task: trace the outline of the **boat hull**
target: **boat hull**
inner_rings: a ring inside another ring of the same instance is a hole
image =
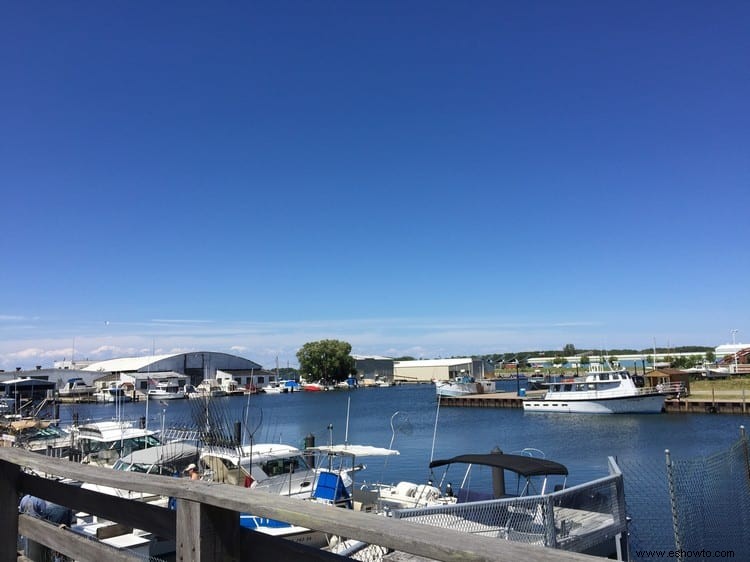
[[[437,396],[452,397],[457,397],[481,394],[494,392],[494,382],[487,381],[467,382],[438,381],[436,384],[436,392]]]
[[[149,391],[148,395],[148,399],[153,400],[162,400],[185,399],[186,395],[183,391],[173,392],[159,392]]]
[[[632,396],[613,398],[576,400],[568,398],[541,399],[527,399],[523,401],[524,412],[556,413],[616,414],[657,414],[663,412],[665,396],[656,394]]]

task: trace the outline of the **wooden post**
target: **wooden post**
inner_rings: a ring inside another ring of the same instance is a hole
[[[186,500],[177,500],[177,520],[176,561],[181,562],[209,562],[213,561],[230,562],[240,561],[240,533],[239,516],[237,512]]]
[[[21,472],[20,466],[0,460],[0,560],[16,560],[17,556],[18,514],[19,499],[18,484]]]
[[[553,500],[552,496],[546,496],[544,500],[544,516],[546,531],[545,546],[553,549],[557,546]]]

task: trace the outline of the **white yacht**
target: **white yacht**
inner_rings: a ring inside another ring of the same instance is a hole
[[[561,381],[548,383],[546,393],[542,399],[528,398],[523,400],[524,412],[585,413],[611,414],[616,413],[662,413],[666,396],[671,389],[644,388],[637,386],[634,379],[627,370],[606,368],[599,365],[593,365],[584,378],[579,377],[562,379]]]
[[[155,388],[150,388],[147,393],[147,399],[160,400],[183,399],[187,397],[184,387],[180,387],[176,379],[168,379],[163,381],[157,382]]]
[[[495,392],[495,382],[490,380],[482,379],[476,379],[471,376],[466,375],[445,381],[435,381],[436,392],[437,396],[441,396],[454,397],[490,393]]]

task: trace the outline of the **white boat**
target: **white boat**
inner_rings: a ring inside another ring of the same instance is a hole
[[[196,388],[196,393],[203,397],[222,397],[227,396],[228,393],[216,379],[209,379],[207,378],[200,382]]]
[[[58,393],[60,397],[69,398],[79,398],[88,397],[94,394],[96,390],[96,388],[85,383],[83,379],[79,377],[75,377],[67,380],[65,384],[59,389]]]
[[[665,398],[672,390],[668,388],[658,389],[654,387],[645,388],[636,386],[634,379],[626,369],[607,369],[595,364],[584,378],[569,378],[547,384],[547,392],[542,399],[529,398],[523,399],[523,408],[525,412],[576,413],[606,414],[621,413],[627,414],[650,413],[661,413],[664,407]]]
[[[419,488],[411,483],[397,484],[407,496],[402,503],[394,495],[389,498],[387,489],[381,490],[380,496],[388,515],[394,518],[494,538],[604,556],[617,555],[621,561],[626,550],[627,527],[622,475],[614,459],[609,458],[609,475],[577,486],[566,487],[568,471],[564,465],[550,460],[523,455],[494,452],[487,454],[468,454],[431,462],[430,469],[445,467],[445,473],[435,485],[430,482],[424,486],[423,500],[412,506]],[[465,474],[455,474],[456,480],[464,483],[481,479],[475,472],[486,471],[492,489],[485,492],[460,488],[454,491],[447,477],[450,468],[456,465],[466,465]]]
[[[282,386],[287,389],[288,392],[300,392],[300,385],[297,381],[293,380],[279,380],[278,383]]]
[[[354,377],[350,377],[345,380],[339,382],[334,385],[336,389],[350,390],[357,389],[358,385],[357,379]]]
[[[354,476],[357,471],[364,469],[362,464],[356,464],[356,459],[363,456],[379,456],[398,455],[398,451],[376,447],[351,445],[335,445],[302,449],[283,444],[268,443],[249,445],[236,448],[218,447],[207,447],[201,452],[199,466],[204,480],[242,486],[265,492],[342,507],[353,508]],[[268,534],[303,543],[308,546],[322,547],[329,541],[323,532],[249,514],[240,514],[240,525]]]
[[[476,379],[471,376],[466,375],[445,381],[435,381],[436,392],[437,396],[455,397],[488,393],[495,392],[495,382],[490,380],[482,379]]]
[[[148,399],[155,400],[161,400],[184,399],[187,397],[185,389],[180,387],[176,379],[168,379],[166,380],[157,382],[155,388],[150,388],[147,392]]]
[[[97,402],[102,402],[123,403],[132,401],[132,395],[128,393],[128,389],[123,385],[113,381],[108,387],[104,387],[93,395]]]
[[[154,431],[135,426],[132,422],[118,421],[107,421],[105,422],[95,422],[74,426],[69,429],[75,446],[80,453],[82,462],[108,466],[112,466],[120,457],[141,449],[155,446],[161,444]]]
[[[274,382],[275,383],[270,383],[262,387],[261,390],[263,393],[270,394],[279,394],[286,393],[290,390],[286,386],[282,386],[280,383]]]

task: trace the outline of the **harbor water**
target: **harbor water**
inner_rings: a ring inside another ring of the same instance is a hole
[[[614,456],[624,471],[627,512],[632,518],[629,528],[631,559],[645,562],[662,558],[644,555],[652,549],[674,549],[675,537],[665,475],[665,449],[670,449],[672,461],[702,459],[737,444],[741,426],[750,427],[750,420],[747,416],[704,414],[608,415],[524,413],[523,409],[439,407],[433,384],[316,392],[143,402],[119,404],[72,404],[59,406],[62,426],[74,421],[121,419],[136,422],[146,416],[149,429],[188,428],[214,432],[220,427],[231,440],[239,421],[244,444],[275,441],[303,448],[312,436],[317,445],[347,443],[395,448],[400,452],[398,456],[356,459],[367,468],[357,474],[356,486],[375,482],[392,483],[401,481],[445,483],[478,491],[490,491],[492,476],[488,468],[475,467],[464,482],[464,467],[454,466],[455,473],[429,472],[429,461],[470,453],[485,453],[497,448],[507,453],[528,453],[562,463],[569,469],[568,485],[584,483],[608,475],[607,457]],[[692,530],[695,547],[733,548],[742,560],[750,553],[743,521],[731,516],[740,497],[750,507],[750,497],[734,492],[737,474],[747,474],[745,461],[708,470],[716,464],[715,459],[703,466],[686,470],[695,483],[682,494],[683,512],[703,514],[702,524]],[[200,428],[196,425],[209,423],[212,427]],[[704,490],[710,484],[713,492]]]
[[[569,483],[575,484],[606,475],[608,455],[634,462],[664,460],[664,449],[669,449],[674,458],[690,458],[713,453],[735,441],[741,424],[750,427],[750,418],[743,416],[721,416],[706,414],[618,415],[531,414],[515,409],[438,407],[434,387],[428,384],[335,391],[211,398],[211,408],[219,409],[228,426],[242,421],[246,443],[253,436],[255,442],[279,442],[302,447],[306,436],[313,435],[318,445],[343,442],[398,448],[400,456],[388,458],[385,469],[377,458],[370,460],[362,478],[392,481],[405,479],[423,482],[429,477],[428,465],[431,459],[446,458],[461,454],[488,452],[497,447],[508,454],[530,448],[542,451],[533,453],[566,465],[570,472]],[[61,424],[69,424],[76,413],[80,421],[121,418],[135,421],[146,414],[146,401],[122,404],[63,404],[60,409]],[[201,400],[172,400],[161,403],[151,400],[148,405],[148,422],[151,429],[193,426]]]

